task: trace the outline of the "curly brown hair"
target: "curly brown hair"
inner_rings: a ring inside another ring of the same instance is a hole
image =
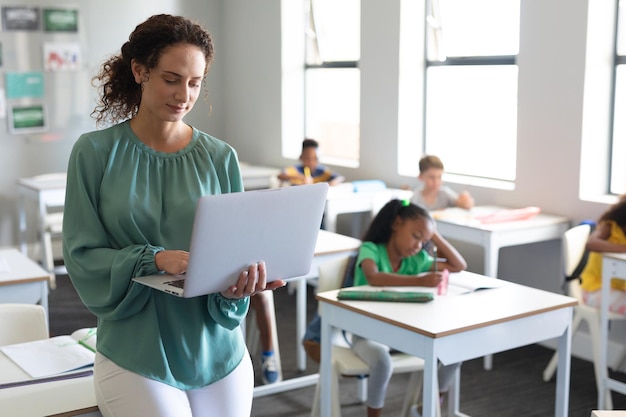
[[[99,89],[99,102],[91,114],[96,120],[96,124],[107,123],[115,123],[131,118],[137,114],[142,95],[142,86],[136,83],[131,68],[131,60],[143,65],[149,70],[156,67],[161,56],[166,48],[178,44],[188,44],[196,46],[204,53],[206,64],[204,76],[207,73],[214,54],[213,44],[210,34],[198,24],[183,17],[164,14],[152,16],[142,23],[138,25],[121,48],[121,53],[110,58],[103,63],[99,72],[92,80],[92,84]]]

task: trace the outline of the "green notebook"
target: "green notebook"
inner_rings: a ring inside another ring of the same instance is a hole
[[[422,303],[432,301],[434,297],[433,293],[427,292],[414,292],[392,291],[386,290],[374,291],[350,289],[343,289],[338,292],[337,298],[340,300],[358,300],[373,301],[396,302],[409,302]]]

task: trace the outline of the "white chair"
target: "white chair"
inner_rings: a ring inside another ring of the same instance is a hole
[[[567,291],[568,295],[575,298],[579,301],[578,305],[574,308],[574,314],[571,327],[573,336],[582,322],[586,322],[589,330],[590,339],[592,343],[592,350],[596,381],[597,385],[600,379],[599,374],[599,357],[601,349],[607,348],[600,346],[600,310],[587,306],[582,300],[582,292],[578,278],[567,282]],[[591,227],[587,224],[582,224],[572,228],[565,232],[562,239],[563,255],[563,271],[566,276],[570,276],[574,271],[581,259],[584,253],[587,240],[591,231]],[[549,381],[555,372],[558,360],[558,354],[556,351],[545,369],[543,375],[544,381]],[[605,403],[608,409],[612,409],[611,392],[607,392]],[[612,313],[609,313],[609,320],[621,320],[626,319],[626,317]]]
[[[12,304],[0,304],[0,346],[26,342],[48,338],[49,334],[45,309],[41,305],[29,304]]]
[[[339,377],[359,377],[359,398],[363,403],[366,398],[366,386],[369,369],[368,365],[352,352],[345,342],[341,343],[343,336],[337,333],[333,339],[332,356],[332,417],[341,417],[341,409],[339,397]],[[421,389],[424,361],[420,358],[401,353],[393,353],[392,357],[394,374],[399,373],[413,372],[408,386],[401,417],[408,417],[410,413],[410,407],[416,402]],[[340,288],[347,268],[350,257],[347,257],[327,262],[319,266],[318,291],[322,292]],[[311,413],[311,417],[316,417],[320,416],[319,403],[320,386],[318,381],[315,392]]]

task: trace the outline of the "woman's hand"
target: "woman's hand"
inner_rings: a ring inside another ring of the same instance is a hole
[[[281,280],[277,280],[267,284],[267,276],[265,262],[260,262],[249,266],[248,270],[243,271],[239,276],[237,283],[221,293],[225,298],[238,299],[253,295],[259,292],[267,290],[274,290],[285,285],[285,282]]]
[[[181,250],[163,250],[155,253],[155,263],[159,271],[163,271],[169,274],[176,275],[182,274],[186,272],[188,265],[189,253]]]

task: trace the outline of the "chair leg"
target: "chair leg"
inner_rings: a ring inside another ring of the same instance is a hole
[[[406,395],[403,403],[402,410],[400,416],[403,417],[410,417],[410,408],[419,401],[421,390],[422,392],[423,372],[421,371],[412,372],[408,383]]]
[[[599,368],[600,349],[607,349],[607,347],[600,346],[600,321],[599,315],[592,320],[587,320],[588,325],[592,342],[592,346],[594,366],[597,389],[600,390],[600,366]],[[613,410],[612,399],[612,395],[610,390],[606,388],[604,395],[604,404],[598,404],[598,408],[604,410]],[[604,371],[608,372],[608,369]]]
[[[556,370],[557,365],[558,361],[558,351],[555,351],[550,361],[544,370],[543,375],[543,379],[546,383],[552,378]],[[572,323],[572,339],[582,320],[581,314],[575,313]]]

